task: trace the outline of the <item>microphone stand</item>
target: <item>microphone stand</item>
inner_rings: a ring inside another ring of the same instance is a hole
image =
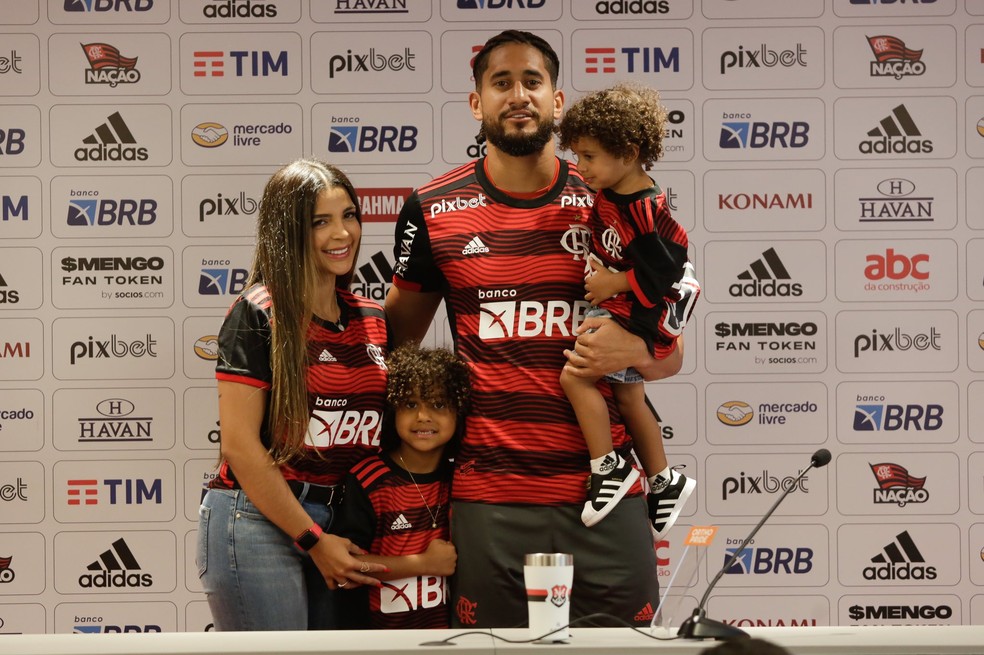
[[[711,592],[721,577],[734,563],[755,535],[782,502],[812,468],[825,465],[829,460],[830,456],[829,451],[824,451],[825,456],[818,451],[811,459],[810,465],[800,473],[793,483],[788,486],[729,559],[708,586],[699,604],[692,615],[683,622],[677,632],[678,636],[687,639],[713,639],[722,640],[749,637],[748,633],[738,628],[719,621],[707,618],[705,607]]]

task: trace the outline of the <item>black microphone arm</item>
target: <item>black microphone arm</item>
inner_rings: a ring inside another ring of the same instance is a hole
[[[819,449],[811,456],[810,465],[802,471],[792,484],[788,486],[711,581],[693,614],[682,623],[677,633],[678,636],[687,639],[729,639],[749,636],[746,632],[733,626],[707,618],[705,607],[711,593],[718,581],[734,563],[759,530],[802,479],[811,469],[823,467],[831,461],[831,452],[826,449]]]

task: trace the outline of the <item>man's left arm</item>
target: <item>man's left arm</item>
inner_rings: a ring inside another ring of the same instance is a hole
[[[564,371],[579,377],[598,377],[633,366],[648,382],[673,376],[680,371],[683,361],[683,336],[677,337],[675,349],[664,359],[654,359],[643,339],[629,332],[610,319],[597,317],[585,319],[577,330],[578,336],[574,350],[564,350],[568,360]]]

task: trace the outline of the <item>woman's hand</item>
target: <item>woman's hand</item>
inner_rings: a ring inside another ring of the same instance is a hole
[[[309,551],[313,561],[321,572],[329,588],[353,588],[362,585],[380,586],[381,582],[369,574],[387,572],[387,567],[381,564],[362,561],[353,556],[366,553],[349,539],[326,533],[321,536],[317,545]]]

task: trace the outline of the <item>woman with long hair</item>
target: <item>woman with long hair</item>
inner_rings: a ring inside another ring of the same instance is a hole
[[[347,291],[361,241],[361,212],[353,185],[339,169],[318,160],[301,159],[279,169],[267,183],[259,208],[255,256],[246,288],[229,309],[220,331],[217,370],[221,440],[220,467],[200,507],[197,560],[200,576],[217,630],[298,630],[335,628],[334,589],[380,583],[370,575],[386,568],[354,558],[363,551],[346,539],[329,533],[341,496],[343,475],[357,462],[378,451],[378,432],[385,399],[387,330],[380,305]]]

